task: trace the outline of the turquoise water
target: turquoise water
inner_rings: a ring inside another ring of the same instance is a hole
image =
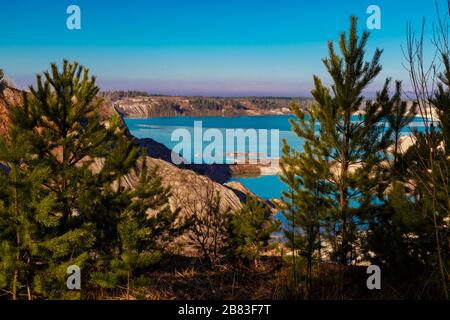
[[[259,154],[259,158],[280,158],[282,140],[286,139],[290,145],[302,151],[302,142],[290,129],[290,124],[288,120],[291,116],[253,116],[231,117],[170,117],[160,118],[126,119],[126,123],[133,135],[139,138],[151,138],[161,143],[180,154],[191,163],[233,163],[237,160],[244,158],[243,152],[250,152],[250,158],[256,158]],[[206,147],[217,140],[203,141],[197,138],[211,129],[220,133],[223,138],[217,142],[222,148],[210,154],[206,153]],[[255,139],[226,139],[228,129],[255,129]],[[174,150],[180,141],[190,140],[190,148],[179,150]],[[193,125],[197,121],[201,121],[202,129],[201,133],[197,135]],[[189,139],[174,134],[182,129],[189,134]],[[278,130],[278,136],[271,133],[273,129]],[[265,130],[266,136],[261,135]],[[242,152],[236,156],[235,152]]]
[[[135,119],[131,118],[125,119],[128,126],[132,126],[134,128],[149,125],[160,127],[187,127],[192,126],[194,121],[203,121],[203,127],[208,128],[239,128],[270,129],[290,130],[290,125],[288,121],[289,118],[295,117],[291,115],[269,115],[267,116],[249,116],[227,117],[214,116],[198,117],[170,117],[148,118],[137,118]]]
[[[174,117],[152,118],[124,119],[127,125],[133,135],[139,138],[151,138],[163,144],[171,150],[179,141],[172,141],[171,136],[174,130],[180,128],[186,128],[193,136],[193,131],[194,121],[202,121],[202,125],[204,129],[211,128],[216,128],[223,132],[226,128],[236,129],[240,128],[245,129],[279,129],[279,143],[276,147],[281,156],[281,147],[282,139],[286,139],[291,146],[301,151],[302,149],[302,140],[297,137],[290,129],[289,119],[294,117],[290,115],[273,115],[269,116],[252,116],[230,117]],[[241,183],[256,194],[265,199],[276,198],[280,197],[281,192],[285,187],[277,175],[268,176],[235,178],[231,181],[237,181]],[[268,138],[268,149],[272,146]],[[249,140],[244,147],[249,148]],[[190,155],[195,155],[194,149]]]
[[[271,115],[269,116],[251,116],[229,117],[174,117],[152,118],[124,119],[127,125],[133,135],[139,138],[151,138],[163,144],[171,149],[180,142],[178,141],[172,141],[171,136],[175,129],[184,128],[194,137],[194,121],[202,121],[202,126],[204,131],[209,128],[216,128],[223,134],[226,129],[279,129],[279,139],[277,145],[273,147],[269,137],[268,141],[268,157],[273,157],[278,158],[281,154],[281,144],[283,139],[286,139],[290,146],[301,152],[303,141],[295,135],[291,130],[289,119],[295,117],[291,115]],[[279,198],[281,193],[286,187],[276,175],[268,176],[232,178],[232,181],[237,181],[241,183],[256,194],[265,199],[274,198]],[[235,144],[235,151],[239,147],[249,151],[251,147],[258,148],[258,145],[251,145],[249,140],[245,140],[243,145],[239,146]],[[193,141],[191,148],[191,155],[190,159],[193,163],[196,160],[195,141]],[[421,131],[420,118],[416,118],[411,125]],[[224,152],[220,155],[224,162],[228,162],[228,157]],[[271,146],[279,153],[274,155],[270,154]],[[226,150],[227,142],[223,142],[224,150]],[[405,128],[405,133],[411,132],[409,128]],[[355,120],[359,116],[354,116]]]
[[[273,198],[280,198],[282,190],[287,190],[287,186],[281,181],[279,175],[266,175],[268,176],[250,177],[240,177],[232,178],[231,181],[236,181],[241,183],[250,190],[262,198],[267,200]]]

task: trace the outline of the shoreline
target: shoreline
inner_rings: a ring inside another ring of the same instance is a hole
[[[183,115],[184,114],[175,115],[153,116],[128,116],[117,110],[117,111],[123,119],[128,119],[132,120],[137,119],[147,119],[170,118],[190,118],[188,117],[195,118],[211,118],[215,117],[220,118],[229,118],[250,117],[254,117],[275,116],[296,116],[292,113],[272,113],[250,114],[225,114],[227,115],[221,114],[193,115],[189,114]]]
[[[275,159],[252,159],[257,163],[248,163],[247,157],[235,159],[233,163],[213,164],[190,164],[182,166],[188,168],[200,174],[205,174],[206,171],[212,178],[217,176],[216,180],[221,183],[225,183],[229,181],[233,178],[238,178],[270,176],[276,176],[281,173],[281,169],[279,165],[279,158]],[[243,114],[237,115],[233,114],[229,115],[184,115],[158,116],[152,117],[147,116],[143,117],[138,116],[134,117],[127,116],[118,110],[114,104],[113,108],[122,119],[125,126],[129,129],[126,123],[127,119],[133,120],[146,119],[171,118],[233,118],[248,117],[287,116],[294,116],[294,114],[275,114],[271,113],[259,114]],[[155,140],[148,146],[153,148],[156,143],[159,147],[153,156],[163,158],[163,153],[171,154],[173,152],[163,144]],[[401,142],[401,147],[404,153],[414,142],[414,138],[409,134],[405,134]],[[415,127],[419,126],[418,121],[413,121],[410,127]],[[133,135],[134,138],[141,141],[150,140],[154,140],[145,138],[141,139]],[[170,157],[166,157],[165,160],[171,163]]]

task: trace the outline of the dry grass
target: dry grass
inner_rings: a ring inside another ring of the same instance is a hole
[[[190,257],[174,256],[169,261],[165,261],[163,265],[157,266],[155,270],[148,275],[154,279],[153,291],[164,292],[165,298],[174,299],[193,299],[197,300],[210,299],[216,300],[237,299],[273,299],[275,286],[274,279],[275,270],[279,267],[279,258],[267,258],[262,262],[257,270],[250,269],[243,266],[233,267],[227,264],[219,265],[212,267],[204,263],[199,259],[195,257]]]

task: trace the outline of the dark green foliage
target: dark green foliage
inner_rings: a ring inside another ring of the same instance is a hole
[[[382,91],[377,94],[376,105],[387,110],[386,121],[383,127],[386,131],[384,138],[386,142],[390,147],[383,151],[386,153],[385,158],[389,160],[388,176],[391,178],[400,178],[404,169],[404,164],[401,155],[406,151],[401,145],[401,140],[402,130],[408,127],[416,115],[417,111],[416,104],[414,103],[409,106],[407,101],[402,100],[401,94],[402,94],[401,82],[397,81],[395,84],[395,92],[390,98],[389,93],[390,86],[389,88],[390,79],[388,79]]]
[[[378,209],[371,224],[368,240],[368,249],[372,251],[374,261],[384,266],[391,281],[397,283],[397,294],[401,297],[418,298],[447,297],[450,283],[448,272],[450,258],[448,218],[450,210],[450,167],[448,141],[449,123],[448,118],[450,101],[448,56],[443,55],[444,72],[438,76],[440,81],[429,104],[436,108],[439,120],[437,124],[424,121],[425,131],[413,133],[415,142],[404,154],[400,154],[391,179],[393,185],[386,203]]]
[[[168,204],[169,190],[161,186],[161,180],[157,175],[157,167],[149,172],[144,159],[140,170],[139,183],[135,190],[122,190],[127,196],[122,196],[128,203],[121,214],[118,224],[118,234],[119,246],[115,254],[106,261],[107,271],[92,273],[92,284],[102,288],[109,289],[125,288],[127,292],[127,297],[130,298],[130,293],[134,288],[149,285],[149,280],[143,276],[142,272],[159,260],[173,235],[179,231],[174,225],[179,210],[171,211]],[[140,276],[134,277],[140,272]]]
[[[324,196],[327,186],[322,179],[327,163],[323,158],[319,158],[313,151],[312,144],[317,138],[315,133],[317,122],[312,112],[306,113],[302,111],[297,103],[293,103],[291,107],[299,122],[291,120],[292,129],[298,136],[305,139],[302,153],[292,150],[285,140],[283,143],[283,152],[280,165],[282,171],[281,180],[289,187],[288,191],[283,191],[281,197],[282,201],[280,207],[289,225],[284,232],[288,241],[288,245],[293,251],[293,261],[294,283],[296,282],[296,262],[295,255],[299,254],[307,259],[307,265],[309,288],[311,284],[312,265],[314,261],[320,260],[321,238],[320,229],[326,216],[325,212],[330,206],[330,201]]]
[[[168,190],[163,188],[155,170],[149,173],[146,164],[141,166],[140,179],[132,191],[124,182],[124,177],[139,171],[137,164],[140,151],[136,144],[126,136],[120,122],[113,118],[110,123],[102,123],[98,115],[101,101],[94,98],[98,92],[94,77],[90,78],[87,69],[65,61],[61,71],[54,64],[51,71],[37,77],[37,88],[30,87],[30,94],[24,94],[22,105],[11,108],[10,138],[0,140],[0,162],[9,167],[9,174],[2,171],[1,178],[5,186],[1,192],[1,223],[4,228],[1,239],[3,255],[0,260],[0,285],[15,298],[20,297],[24,289],[29,299],[36,297],[53,298],[71,298],[80,297],[80,291],[71,292],[66,289],[67,267],[73,263],[82,269],[83,280],[82,293],[90,290],[89,274],[93,272],[115,270],[114,263],[125,265],[129,273],[143,265],[150,248],[157,249],[155,245],[171,236],[177,211],[172,212],[167,204]],[[147,216],[149,209],[153,209],[153,219]],[[151,257],[152,262],[159,253]]]
[[[289,186],[291,197],[288,192],[283,194],[288,211],[309,215],[313,217],[311,221],[317,221],[322,218],[329,243],[333,247],[334,259],[345,265],[355,258],[353,253],[358,231],[358,226],[361,222],[358,208],[350,203],[369,204],[378,182],[370,177],[375,168],[383,159],[383,152],[389,145],[383,134],[382,122],[389,113],[388,106],[364,100],[362,92],[381,70],[379,62],[381,51],[376,50],[371,61],[364,61],[368,33],[364,32],[359,38],[356,29],[356,18],[352,17],[349,36],[341,34],[339,45],[341,56],[336,53],[333,44],[329,42],[329,57],[323,60],[328,72],[333,80],[331,90],[325,87],[318,77],[314,77],[315,87],[312,92],[315,102],[306,117],[295,104],[293,110],[299,119],[299,123],[292,122],[294,132],[305,140],[305,150],[301,155],[294,153],[286,146],[283,153],[284,179]],[[364,116],[354,116],[364,105]],[[326,208],[325,201],[329,206],[325,215],[317,212]],[[317,234],[318,227],[305,226]],[[291,200],[299,197],[301,206]],[[315,126],[321,124],[317,134]],[[310,248],[314,247],[311,242]]]
[[[60,218],[52,213],[56,198],[52,192],[45,192],[41,186],[49,173],[48,167],[38,166],[31,169],[27,168],[27,161],[31,160],[32,148],[26,136],[20,135],[14,130],[8,142],[0,138],[0,163],[6,165],[8,172],[1,168],[0,173],[0,224],[0,290],[11,294],[11,298],[17,299],[21,293],[25,291],[25,296],[31,297],[31,289],[35,280],[40,274],[35,262],[44,258],[47,252],[52,250],[61,252],[63,248],[49,237],[43,238],[41,234],[47,227],[58,225]]]
[[[327,180],[326,193],[332,201],[333,208],[330,212],[328,229],[331,240],[335,246],[336,258],[343,264],[347,264],[352,258],[353,245],[355,241],[358,223],[357,210],[349,203],[367,201],[364,197],[368,188],[375,187],[368,178],[375,164],[380,162],[380,153],[386,146],[383,139],[379,139],[380,130],[377,125],[386,114],[386,110],[371,103],[366,103],[364,117],[359,117],[356,121],[351,117],[362,107],[364,99],[362,92],[381,70],[379,62],[381,51],[376,50],[371,61],[364,61],[366,43],[369,35],[364,31],[359,38],[356,29],[356,18],[352,18],[349,36],[341,35],[339,45],[342,56],[338,56],[331,41],[329,45],[329,58],[323,60],[328,72],[333,79],[332,96],[329,89],[325,88],[319,78],[315,77],[315,88],[312,92],[316,102],[312,109],[315,119],[321,124],[318,138],[311,141],[311,148],[318,161],[328,160],[328,170],[324,169],[322,179]]]
[[[346,265],[362,258],[367,249],[376,247],[387,254],[396,247],[381,248],[382,244],[376,241],[383,237],[382,232],[389,230],[389,225],[384,223],[396,208],[390,199],[400,191],[395,181],[403,172],[404,160],[401,156],[400,138],[402,129],[411,122],[415,114],[415,107],[408,108],[407,103],[401,100],[401,83],[397,81],[393,97],[389,95],[390,79],[386,80],[383,88],[373,100],[366,100],[362,92],[381,70],[379,62],[381,51],[377,50],[369,62],[364,62],[365,46],[369,35],[364,32],[359,38],[356,31],[356,19],[352,18],[348,40],[342,33],[339,44],[341,56],[337,55],[332,44],[329,44],[329,57],[323,61],[333,81],[331,89],[326,88],[318,77],[314,77],[315,87],[312,93],[316,102],[305,112],[295,102],[291,107],[297,119],[291,122],[294,133],[304,139],[303,151],[292,150],[285,141],[281,161],[282,179],[290,188],[282,194],[281,208],[289,224],[285,234],[293,251],[306,258],[308,297],[312,295],[312,265],[320,260],[331,248],[331,259]],[[364,229],[368,222],[372,228],[367,239]],[[396,241],[394,232],[385,237]],[[294,275],[297,260],[293,258]],[[373,231],[381,225],[381,230]]]
[[[387,199],[383,205],[373,209],[373,219],[370,224],[365,246],[366,250],[372,252],[368,256],[373,264],[380,266],[383,271],[383,275],[386,286],[395,288],[394,296],[398,298],[404,298],[419,299],[436,297],[440,295],[437,289],[440,285],[433,276],[435,265],[436,265],[434,227],[431,219],[432,213],[429,206],[424,199],[412,198],[410,193],[406,193],[404,184],[395,181]]]
[[[10,109],[12,140],[10,146],[13,150],[22,146],[16,139],[28,140],[29,152],[20,159],[23,163],[20,167],[25,177],[32,178],[35,171],[44,168],[46,173],[39,176],[40,180],[28,186],[23,184],[17,189],[24,193],[24,198],[17,205],[24,206],[27,198],[37,193],[43,198],[38,201],[45,209],[35,216],[28,216],[27,223],[36,224],[27,236],[33,239],[33,243],[36,247],[35,255],[25,255],[32,265],[28,268],[37,270],[28,281],[34,285],[29,290],[36,294],[48,297],[57,297],[65,294],[66,267],[74,263],[83,268],[88,257],[87,251],[95,241],[93,234],[96,227],[95,222],[88,218],[87,210],[92,210],[93,205],[82,200],[90,199],[88,194],[95,194],[96,185],[94,176],[89,168],[94,158],[108,153],[108,140],[112,140],[96,116],[96,106],[91,103],[98,90],[95,86],[94,79],[88,79],[88,71],[65,62],[62,73],[58,71],[56,65],[52,65],[52,73],[45,73],[45,82],[39,75],[37,79],[37,89],[30,87],[31,94],[24,94],[24,104]],[[8,159],[4,159],[13,174],[16,169],[14,163],[10,167]],[[3,159],[7,154],[4,149],[2,155]],[[11,201],[9,196],[5,201]]]
[[[414,34],[408,34],[408,65],[415,95],[414,105],[423,118],[422,124],[425,130],[413,132],[414,145],[395,156],[389,177],[390,184],[387,190],[387,198],[383,205],[374,208],[367,239],[367,250],[371,251],[372,261],[382,266],[388,286],[395,288],[395,296],[401,298],[449,298],[450,279],[448,271],[450,267],[449,229],[450,195],[449,179],[450,175],[449,147],[450,117],[450,73],[448,41],[448,20],[439,20],[433,42],[441,59],[441,72],[437,71],[440,66],[433,61],[429,69],[434,71],[428,75],[424,75],[423,39],[416,41]],[[433,120],[429,119],[435,110],[436,116]],[[432,77],[437,86],[430,84]]]
[[[279,230],[280,223],[274,220],[270,208],[255,197],[251,197],[247,196],[246,202],[242,209],[233,214],[229,215],[227,224],[228,242],[228,251],[230,256],[239,258],[244,261],[256,264],[262,252],[268,247],[270,238],[273,233]]]

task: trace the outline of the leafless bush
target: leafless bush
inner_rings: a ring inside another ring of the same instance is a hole
[[[214,265],[218,263],[222,257],[221,250],[226,239],[226,221],[229,209],[224,207],[221,202],[221,197],[219,193],[216,189],[213,182],[209,180],[197,180],[189,182],[189,191],[182,196],[181,193],[174,193],[174,197],[176,201],[176,205],[183,208],[183,216],[189,226],[187,236],[190,243],[193,247],[197,249],[206,260]]]

